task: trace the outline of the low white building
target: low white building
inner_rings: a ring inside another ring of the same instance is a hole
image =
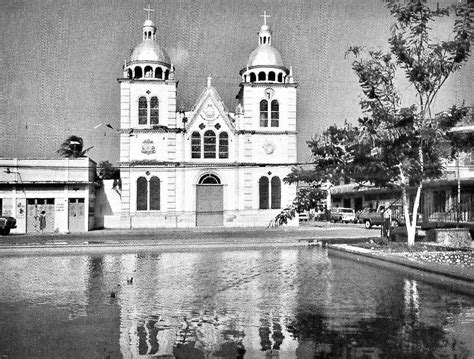
[[[45,227],[42,232],[80,232],[87,231],[102,225],[101,220],[95,220],[95,199],[96,189],[99,185],[96,181],[96,162],[86,157],[73,159],[10,159],[0,158],[0,207],[2,215],[15,217],[17,221],[17,227],[11,233],[32,233],[40,231],[40,215],[44,210],[45,220]]]

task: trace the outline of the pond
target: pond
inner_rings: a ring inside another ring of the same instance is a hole
[[[323,247],[165,252],[156,251],[114,254],[1,257],[0,272],[3,282],[0,299],[0,358],[126,358],[153,357],[176,358],[304,358],[325,357],[338,358],[449,357],[466,358],[474,356],[474,297],[424,282],[423,277],[363,263],[335,255]]]

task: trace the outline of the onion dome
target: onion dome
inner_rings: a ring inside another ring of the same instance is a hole
[[[271,46],[271,31],[269,25],[263,24],[259,32],[259,44],[257,48],[250,54],[249,59],[247,65],[248,67],[257,66],[275,66],[282,67],[283,65],[282,57],[277,49]]]
[[[156,27],[153,21],[149,18],[151,14],[148,14],[148,18],[143,23],[143,41],[135,47],[132,51],[129,59],[125,61],[125,65],[123,69],[123,77],[134,80],[175,80],[175,70],[167,53],[156,41]],[[150,13],[153,9],[144,9]]]
[[[129,59],[130,62],[135,61],[147,62],[149,61],[156,62],[160,62],[168,64],[171,62],[169,57],[165,50],[156,42],[156,28],[152,20],[146,19],[143,25],[143,41],[138,45],[134,48]]]
[[[134,48],[129,59],[130,62],[135,61],[139,61],[146,62],[151,61],[156,62],[160,62],[168,64],[171,62],[169,57],[165,50],[154,40],[144,40]]]
[[[264,15],[260,15],[264,18],[264,24],[262,25],[258,34],[258,46],[250,55],[246,67],[239,72],[242,78],[242,83],[294,83],[293,77],[289,70],[284,65],[280,52],[272,46],[272,32],[269,25],[267,25],[266,18],[270,16],[264,12]]]

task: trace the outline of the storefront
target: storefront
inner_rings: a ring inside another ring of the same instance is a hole
[[[17,228],[11,233],[33,233],[42,232],[47,233],[60,232],[64,233],[88,231],[96,227],[96,222],[94,209],[96,188],[96,163],[89,158],[51,160],[47,159],[0,159],[0,167],[3,169],[0,174],[0,207],[2,215],[15,217],[17,221]]]

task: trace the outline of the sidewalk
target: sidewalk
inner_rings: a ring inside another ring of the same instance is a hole
[[[263,227],[251,228],[230,228],[220,227],[194,228],[112,229],[105,229],[82,233],[60,234],[47,233],[21,234],[12,234],[8,236],[0,237],[0,254],[7,248],[26,248],[52,246],[88,246],[92,245],[130,247],[142,246],[159,246],[168,245],[177,248],[184,246],[219,244],[232,246],[237,243],[242,246],[301,245],[323,240],[333,243],[352,243],[379,237],[379,231],[366,229],[361,226],[349,225],[318,224],[313,223],[297,227],[289,227],[267,228]]]

